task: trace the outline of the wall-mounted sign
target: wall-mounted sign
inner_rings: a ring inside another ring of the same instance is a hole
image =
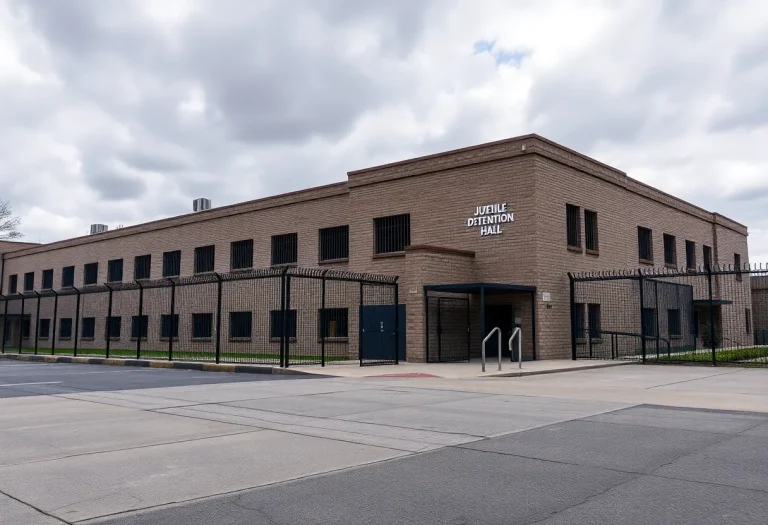
[[[551,294],[550,292],[542,292],[542,298],[543,302],[551,302],[552,299]]]
[[[472,217],[467,219],[467,228],[480,227],[480,236],[499,235],[503,233],[501,226],[502,224],[514,222],[514,213],[508,212],[507,202],[489,205],[477,206]]]

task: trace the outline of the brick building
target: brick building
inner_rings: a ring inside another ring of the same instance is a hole
[[[461,359],[479,353],[482,335],[498,325],[507,338],[516,324],[522,328],[524,359],[569,358],[572,347],[568,273],[638,267],[694,267],[709,264],[748,264],[747,227],[635,181],[621,171],[536,135],[528,135],[347,173],[348,181],[42,245],[16,247],[2,246],[2,295],[111,282],[289,265],[398,276],[406,357],[410,361]],[[6,338],[12,343],[22,329],[24,317],[10,318]],[[351,334],[357,322],[355,311],[347,311],[342,321]],[[336,341],[350,357],[356,354],[355,339]],[[94,307],[95,331],[103,329],[103,306]],[[267,314],[257,313],[259,305],[251,304],[256,327]],[[304,315],[318,315],[310,308]]]

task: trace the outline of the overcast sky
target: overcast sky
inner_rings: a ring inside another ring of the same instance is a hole
[[[191,199],[206,195],[217,206],[346,179],[346,171],[420,155],[535,132],[626,171],[631,176],[750,226],[750,260],[768,262],[768,3],[764,0],[561,0],[384,0],[0,0],[0,196],[21,216],[25,241],[48,242],[86,233],[91,222],[129,225],[191,211]]]

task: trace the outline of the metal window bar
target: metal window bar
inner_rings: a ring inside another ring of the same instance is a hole
[[[43,270],[42,276],[41,289],[44,290],[49,290],[53,288],[53,269]]]
[[[215,264],[215,245],[206,246],[195,248],[194,253],[194,274],[213,272]]]
[[[401,215],[378,218],[374,219],[375,254],[398,253],[404,251],[406,246],[410,245],[410,213]]]
[[[646,261],[653,261],[652,231],[650,229],[642,227],[638,227],[638,236],[639,258]]]
[[[336,227],[326,228],[319,230],[320,261],[341,260],[348,259],[349,255],[349,226],[340,226]]]
[[[237,241],[231,243],[231,257],[230,266],[232,270],[241,269],[248,269],[253,267],[253,240],[249,239],[250,240]]]
[[[298,262],[298,233],[290,233],[288,234],[276,235],[271,237],[271,261],[272,265],[279,265],[294,264]]]
[[[34,289],[34,272],[28,272],[24,274],[24,292],[32,292]]]
[[[18,276],[14,274],[15,275],[9,275],[8,286],[8,293],[11,294],[16,294],[18,291]]]
[[[62,288],[74,287],[75,266],[69,266],[62,269]]]
[[[176,251],[164,252],[163,255],[163,277],[175,277],[180,275],[181,255],[181,250],[174,250]]]
[[[111,283],[115,283],[123,281],[123,259],[116,259],[108,261],[107,281]]]
[[[229,335],[230,339],[251,339],[252,335],[252,330],[253,312],[249,311],[237,311],[229,313]]]
[[[581,246],[581,239],[580,216],[581,211],[580,207],[568,204],[566,206],[567,232],[567,245],[571,247],[580,248]]]
[[[663,239],[664,244],[664,248],[665,264],[670,265],[676,265],[677,263],[676,241],[676,237],[668,234],[664,234]]]
[[[691,241],[686,241],[686,268],[689,270],[696,270],[697,264],[696,250],[696,246],[695,242]]]
[[[84,265],[83,284],[86,285],[92,285],[97,284],[98,278],[98,263],[89,263]]]
[[[136,256],[134,259],[134,280],[137,281],[143,279],[150,279],[151,273],[151,255],[146,255]]]
[[[598,221],[596,212],[585,210],[584,214],[585,220],[585,226],[586,248],[587,250],[595,252],[599,250],[598,231]]]

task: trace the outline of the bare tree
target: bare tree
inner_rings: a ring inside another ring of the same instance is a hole
[[[12,240],[21,238],[23,235],[18,229],[21,221],[19,217],[13,216],[12,209],[8,202],[0,201],[0,240]]]

